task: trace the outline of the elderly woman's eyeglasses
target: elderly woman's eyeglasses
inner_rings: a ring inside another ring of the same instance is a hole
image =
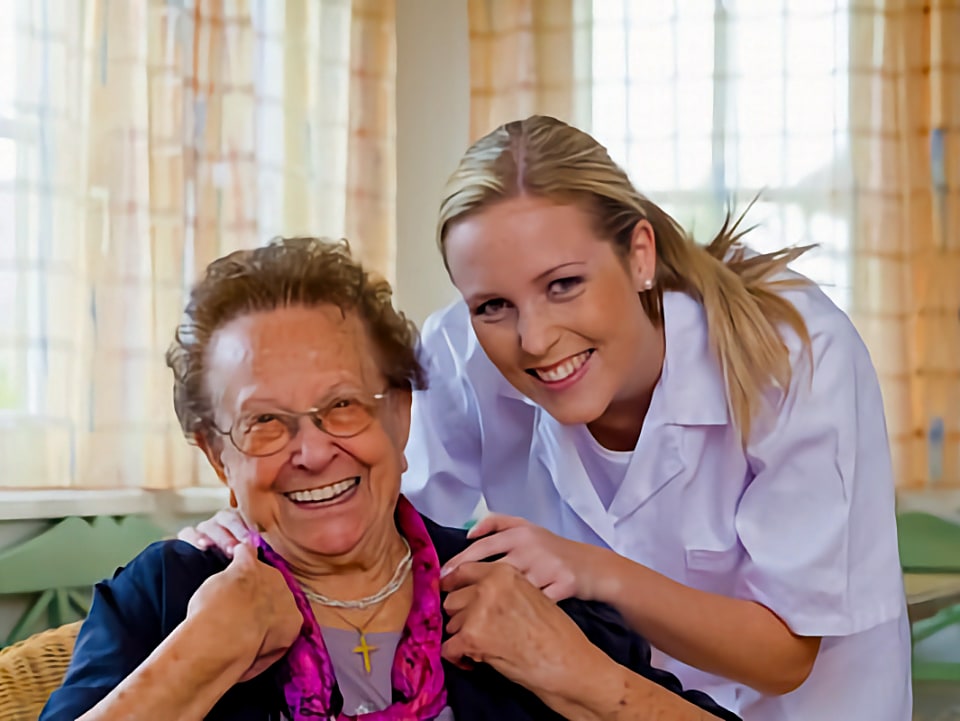
[[[281,451],[298,435],[303,417],[308,417],[315,427],[333,437],[348,438],[357,435],[367,429],[373,422],[380,402],[389,394],[385,392],[369,395],[340,395],[329,403],[298,413],[275,410],[259,410],[243,415],[236,419],[227,432],[213,426],[214,430],[222,435],[228,435],[236,448],[246,455],[257,457],[269,456]]]

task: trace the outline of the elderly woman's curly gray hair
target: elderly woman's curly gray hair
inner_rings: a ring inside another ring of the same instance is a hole
[[[174,406],[184,434],[191,440],[198,434],[209,434],[212,412],[204,381],[206,351],[212,335],[226,323],[245,314],[273,310],[281,307],[335,305],[344,313],[356,312],[365,324],[378,357],[377,361],[390,387],[408,390],[426,388],[426,375],[417,358],[418,333],[415,325],[393,307],[391,287],[387,281],[366,271],[352,256],[348,242],[309,237],[276,238],[264,247],[234,252],[211,263],[202,278],[192,289],[182,322],[166,355],[166,360],[174,375]]]

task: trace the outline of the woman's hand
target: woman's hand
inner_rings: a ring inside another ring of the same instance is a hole
[[[479,539],[444,565],[443,574],[449,573],[463,564],[503,556],[498,562],[505,562],[520,571],[532,585],[541,590],[549,598],[555,601],[573,597],[589,600],[597,598],[597,586],[604,577],[606,551],[594,546],[564,539],[523,519],[499,514],[491,514],[478,522],[469,532],[467,537]]]
[[[702,721],[712,716],[681,697],[617,663],[589,641],[577,625],[553,602],[509,564],[467,562],[460,565],[441,581],[441,588],[448,593],[443,605],[450,617],[447,627],[450,636],[442,647],[443,658],[462,668],[469,668],[472,662],[485,663],[507,678],[530,691],[560,715],[573,721],[597,721],[604,719],[639,721],[670,719],[677,721]]]
[[[441,581],[441,589],[448,592],[443,606],[451,618],[446,628],[451,637],[443,644],[442,654],[448,661],[463,668],[469,668],[472,662],[487,664],[511,680],[537,693],[547,695],[561,691],[573,675],[581,673],[583,661],[601,652],[593,646],[569,617],[516,569],[508,564],[467,562],[461,564]]]
[[[245,681],[258,675],[282,657],[297,638],[303,623],[303,617],[287,584],[278,570],[258,560],[256,549],[247,542],[234,545],[233,558],[226,570],[207,579],[190,599],[187,615],[188,620],[203,615],[213,627],[222,630],[212,635],[218,644],[229,638],[238,645],[235,651],[240,654],[245,669],[238,681]]]
[[[180,530],[177,537],[199,549],[204,550],[213,547],[217,547],[228,556],[232,556],[234,547],[245,540],[249,534],[249,530],[239,512],[234,509],[224,509],[219,511],[211,518],[203,521],[195,527],[187,527]]]
[[[161,721],[199,721],[205,718],[220,698],[239,682],[255,677],[281,658],[299,634],[303,620],[292,594],[278,570],[258,561],[256,551],[248,542],[236,546],[232,561],[225,570],[207,579],[190,599],[186,617],[142,663],[93,708],[81,717],[79,721],[111,721],[118,719]]]

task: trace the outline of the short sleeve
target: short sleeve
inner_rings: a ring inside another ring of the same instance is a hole
[[[743,494],[736,515],[736,530],[747,555],[737,595],[758,601],[777,613],[797,635],[846,637],[898,617],[904,604],[897,546],[892,469],[878,381],[868,353],[846,316],[832,307],[809,324],[813,353],[802,352],[796,339],[791,340],[794,369],[791,387],[774,419],[753,433],[746,451],[753,477]]]
[[[41,715],[41,721],[72,721],[96,705],[139,666],[185,616],[187,603],[204,578],[217,570],[211,565],[210,556],[177,541],[166,541],[151,545],[127,566],[116,573],[113,579],[96,584],[90,612],[80,629],[70,665],[61,688],[52,694]]]
[[[480,470],[481,464],[481,438],[478,406],[466,370],[464,350],[469,334],[469,320],[460,317],[462,309],[453,307],[431,317],[425,325],[420,347],[420,360],[427,372],[429,389],[414,393],[410,436],[405,451],[409,467],[403,477],[403,492],[423,515],[443,525],[461,527],[469,521],[481,498]]]

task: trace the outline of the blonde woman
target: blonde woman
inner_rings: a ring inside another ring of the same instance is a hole
[[[707,247],[697,245],[670,216],[638,192],[602,146],[588,134],[552,118],[536,116],[500,127],[470,147],[447,185],[437,235],[447,269],[464,299],[427,320],[421,345],[431,388],[416,395],[404,491],[422,513],[450,526],[467,521],[481,497],[493,513],[471,531],[480,540],[445,565],[445,587],[469,586],[465,563],[499,554],[551,598],[581,597],[611,603],[659,650],[658,663],[748,720],[815,719],[906,721],[910,718],[909,635],[896,542],[893,481],[878,381],[866,349],[847,317],[814,285],[785,267],[803,248],[756,256],[740,246],[736,224],[727,224]],[[183,537],[228,547],[244,529],[225,513]],[[464,655],[484,658],[483,639]]]

